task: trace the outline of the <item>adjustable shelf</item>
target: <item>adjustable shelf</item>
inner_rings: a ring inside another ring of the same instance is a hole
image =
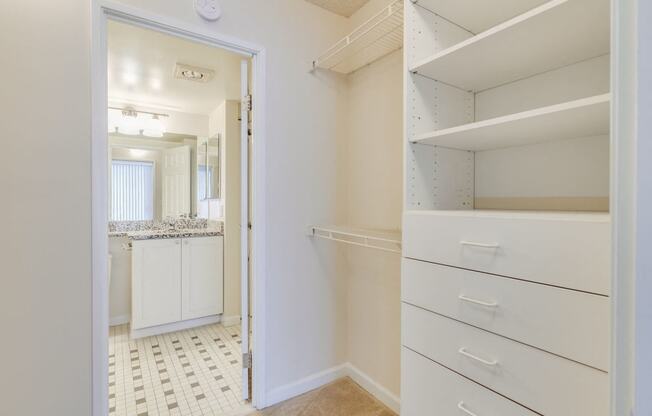
[[[610,93],[596,96],[491,119],[422,134],[411,138],[410,142],[433,145],[462,150],[480,151],[573,138],[588,137],[609,134],[610,124]]]
[[[464,90],[477,92],[602,55],[610,53],[610,2],[606,0],[553,0],[545,4],[485,31],[458,44],[417,62],[411,66],[410,71],[457,87]]]
[[[330,240],[352,245],[380,250],[390,252],[401,253],[401,235],[400,231],[388,230],[375,230],[358,228],[341,226],[310,226],[307,234],[312,237],[317,237]]]
[[[477,34],[505,21],[545,3],[550,0],[496,0],[488,1],[466,0],[412,0],[415,4],[441,16],[447,20],[460,26],[473,34]]]
[[[397,0],[386,7],[381,11],[334,45],[313,61],[313,68],[320,68],[346,74],[353,72],[362,67],[373,62],[390,53],[403,47],[403,0]]]

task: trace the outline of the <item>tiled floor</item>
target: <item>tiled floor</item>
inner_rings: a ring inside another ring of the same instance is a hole
[[[253,413],[252,416],[397,416],[394,412],[386,407],[349,378],[344,378],[323,387],[259,412]]]
[[[157,416],[161,415],[196,416],[220,416],[234,412],[245,407],[241,399],[241,374],[240,326],[227,327],[217,324],[168,334],[133,340],[129,339],[129,325],[111,327],[109,349],[109,416]]]

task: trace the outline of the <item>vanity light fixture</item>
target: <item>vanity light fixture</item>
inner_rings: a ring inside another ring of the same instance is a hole
[[[137,111],[131,107],[123,108],[109,107],[108,124],[108,129],[109,133],[118,133],[128,135],[140,135],[157,138],[163,137],[166,130],[161,118],[166,117],[170,115],[143,111]]]

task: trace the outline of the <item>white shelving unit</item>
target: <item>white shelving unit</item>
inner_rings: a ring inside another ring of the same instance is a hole
[[[403,0],[397,0],[386,7],[381,11],[334,45],[313,61],[313,69],[320,68],[346,74],[353,72],[362,67],[369,64],[394,51],[401,49],[403,45]]]
[[[401,235],[400,231],[392,230],[376,230],[359,228],[342,226],[310,226],[308,233],[309,236],[321,238],[334,241],[357,246],[375,249],[388,252],[401,253]]]
[[[402,231],[402,320],[401,415],[448,414],[555,414],[609,416],[611,275],[610,162],[611,89],[610,76],[610,0],[414,0],[405,3],[405,119],[404,208]],[[446,397],[433,398],[433,392],[420,386],[437,384],[449,388]],[[566,319],[592,309],[576,323]],[[549,311],[564,311],[557,319]],[[543,327],[552,329],[540,338]],[[582,337],[568,336],[587,331]]]
[[[414,143],[427,144],[462,150],[478,151],[545,142],[580,137],[589,137],[609,134],[610,122],[610,93],[596,96],[486,120],[418,135],[410,139]]]
[[[558,68],[584,60],[609,53],[610,44],[609,27],[610,23],[608,2],[589,0],[554,0],[509,20],[453,46],[413,63],[410,67],[410,71],[468,91],[480,91]]]

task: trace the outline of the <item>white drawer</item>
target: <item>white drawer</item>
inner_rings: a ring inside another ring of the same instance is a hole
[[[608,297],[580,292],[461,269],[403,258],[402,271],[402,301],[409,303],[568,358],[608,371],[610,353],[610,301]]]
[[[429,211],[425,212],[411,211],[404,215],[403,234],[404,256],[411,258],[512,277],[606,295],[610,294],[610,227],[608,214],[552,213],[536,213],[493,211]]]
[[[478,416],[537,416],[533,412],[483,387],[404,347],[402,349],[401,416],[467,416],[471,413],[465,413],[464,409]]]
[[[609,412],[609,377],[607,373],[488,332],[404,303],[402,307],[402,339],[403,345],[513,400],[538,413],[557,416],[607,416]]]

